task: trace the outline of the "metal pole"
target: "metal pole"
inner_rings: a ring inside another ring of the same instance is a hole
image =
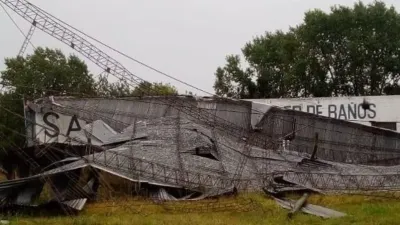
[[[26,109],[25,98],[23,94],[22,99],[23,106],[24,120],[24,126],[25,130],[24,130],[26,135],[29,136],[28,130],[27,130],[28,128],[26,116]],[[26,138],[25,142],[25,146],[28,146],[28,138]],[[31,135],[32,135],[33,138],[33,131]]]
[[[315,160],[317,149],[318,151],[318,142],[319,138],[318,135],[319,137],[318,133],[315,133],[314,147],[313,152],[311,156],[311,160]]]

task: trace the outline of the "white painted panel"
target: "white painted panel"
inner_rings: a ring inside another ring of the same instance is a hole
[[[71,138],[71,143],[76,144],[81,144],[88,141],[87,140],[84,130],[83,130],[86,124],[86,122],[77,118],[75,119],[71,116],[61,114],[53,112],[44,114],[40,113],[36,113],[35,116],[36,126],[35,124],[36,139],[41,143],[47,143],[56,142],[63,143],[68,140],[67,136]],[[56,130],[60,131],[57,134]]]
[[[282,99],[251,99],[249,101],[277,106],[316,114],[344,120],[370,122],[370,121],[383,122],[400,122],[400,96],[378,96],[356,97],[317,98],[304,98]],[[365,98],[371,105],[370,111],[362,109],[361,105],[364,99]]]
[[[256,102],[252,102],[252,105],[251,124],[253,128],[258,124],[263,117],[264,114],[271,109],[271,107],[270,105],[262,104]]]
[[[202,101],[198,101],[197,103],[197,107],[203,109],[216,110],[217,108],[217,103],[213,102]]]

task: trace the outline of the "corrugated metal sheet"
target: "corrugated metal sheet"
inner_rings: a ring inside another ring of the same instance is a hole
[[[323,207],[311,204],[306,204],[305,206],[301,208],[301,211],[310,214],[318,216],[324,218],[338,218],[346,216],[346,214],[330,209]],[[295,201],[288,199],[284,199],[274,198],[277,203],[282,207],[288,209],[293,209],[295,205]]]
[[[290,139],[286,148],[291,151],[299,153],[306,153],[310,155],[313,152],[315,136],[318,132],[318,150],[316,156],[321,159],[332,161],[357,164],[382,165],[388,165],[390,161],[385,162],[385,160],[400,158],[400,133],[362,125],[356,123],[319,116],[314,115],[299,111],[287,110],[272,107],[265,115],[261,121],[257,126],[262,129],[262,134],[273,143],[273,149],[282,149],[282,143],[278,140]],[[266,146],[259,146],[265,148]]]
[[[61,203],[71,208],[76,210],[81,211],[85,205],[87,201],[87,198],[80,198],[82,199],[78,199],[72,200],[64,201]]]
[[[134,123],[135,119],[151,119],[169,116],[176,116],[178,111],[170,105],[174,102],[179,102],[195,108],[197,107],[208,110],[211,117],[218,116],[238,126],[249,128],[251,119],[251,102],[220,99],[194,98],[190,97],[149,97],[122,99],[108,99],[86,98],[58,97],[53,97],[57,105],[53,105],[45,99],[37,100],[38,106],[30,105],[30,108],[36,111],[41,110],[42,106],[58,110],[66,114],[75,115],[89,122],[100,119],[109,125],[115,130],[120,131],[130,124]],[[189,115],[182,114],[182,116],[192,120],[193,118]]]

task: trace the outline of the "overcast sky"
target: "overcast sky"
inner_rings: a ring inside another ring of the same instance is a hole
[[[356,1],[350,0],[180,0],[43,0],[30,0],[30,2],[38,6],[62,20],[113,47],[162,71],[202,89],[213,93],[214,73],[217,67],[223,65],[227,54],[238,54],[245,43],[257,35],[261,35],[266,31],[273,31],[278,29],[287,30],[289,26],[293,26],[302,22],[304,12],[316,8],[328,11],[330,6],[337,4],[346,5],[352,5]],[[15,56],[18,52],[23,42],[24,38],[0,7],[0,70],[4,69],[4,58]],[[106,50],[132,72],[146,80],[168,82],[178,87],[181,92],[192,89],[149,70],[133,62]],[[32,39],[33,45],[63,49],[68,54],[74,52],[63,44],[37,29]],[[13,13],[13,17],[26,33],[30,25]],[[400,0],[387,0],[386,3],[400,9]],[[95,65],[87,62],[92,73],[96,75],[101,72]],[[28,47],[26,54],[33,52],[32,47]],[[368,3],[373,1],[363,1]]]

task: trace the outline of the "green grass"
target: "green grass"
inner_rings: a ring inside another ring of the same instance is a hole
[[[156,205],[150,202],[142,200],[119,200],[97,203],[88,204],[85,209],[78,216],[70,217],[15,217],[9,218],[12,224],[25,224],[29,225],[34,224],[42,225],[49,224],[94,225],[107,224],[111,225],[128,224],[143,224],[147,225],[156,224],[184,225],[211,224],[231,225],[242,224],[261,224],[266,225],[289,224],[304,224],[308,225],[313,224],[336,225],[358,224],[375,225],[380,224],[384,225],[399,224],[400,218],[400,202],[393,199],[385,199],[357,196],[322,196],[318,195],[310,197],[309,202],[334,209],[343,212],[348,216],[337,219],[324,219],[311,215],[300,213],[296,214],[291,220],[287,219],[287,215],[288,211],[279,207],[274,201],[261,194],[247,194],[234,198],[230,198],[226,197],[218,200],[208,200],[197,202],[190,202],[168,203],[161,205]],[[190,213],[181,211],[189,208],[204,209],[204,213]],[[224,212],[215,212],[219,206],[227,208]]]

